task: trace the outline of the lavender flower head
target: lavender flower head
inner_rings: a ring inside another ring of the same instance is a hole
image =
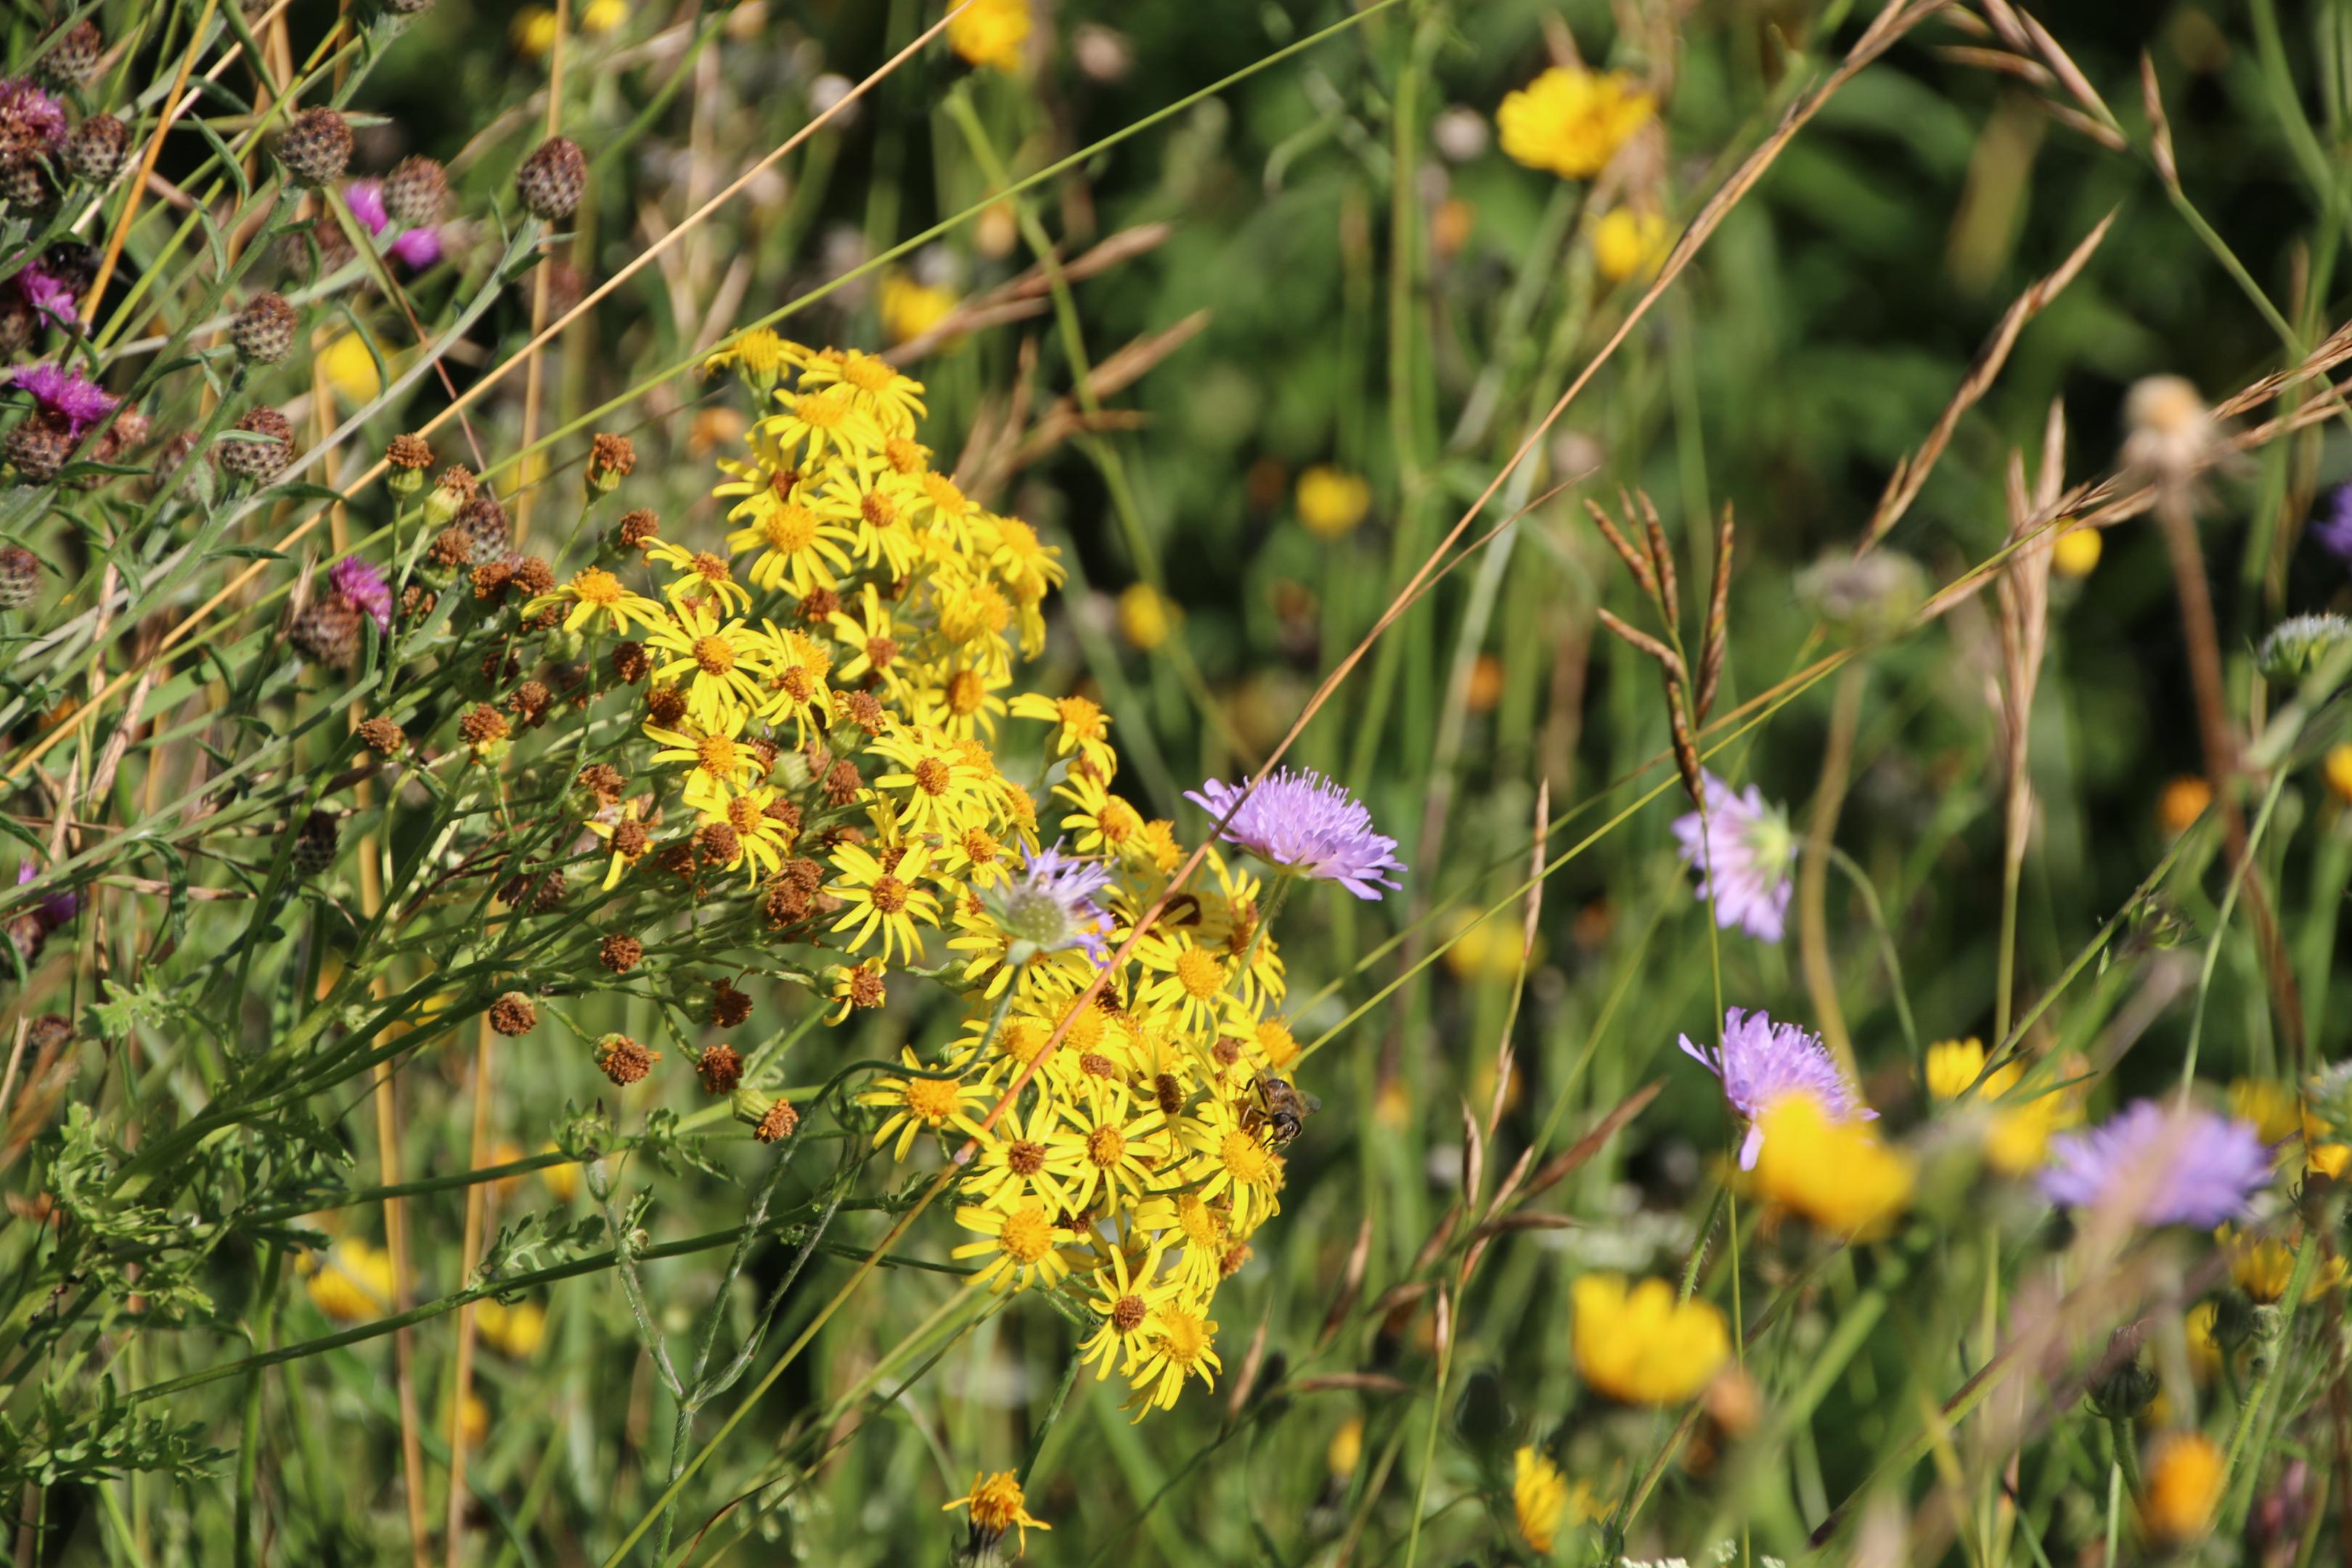
[[[343,195],[353,215],[371,235],[382,236],[390,222],[381,181],[370,179],[346,184]],[[407,228],[393,241],[389,252],[413,270],[421,271],[438,262],[444,251],[437,227]]]
[[[1232,814],[1219,836],[1285,870],[1338,882],[1361,900],[1379,900],[1381,889],[1400,886],[1384,873],[1404,871],[1393,853],[1397,840],[1375,832],[1368,810],[1340,786],[1311,770],[1296,772],[1284,768],[1262,779],[1235,811],[1244,787],[1211,779],[1185,796],[1220,820]]]
[[[2042,1190],[2053,1203],[2074,1208],[2117,1206],[2145,1226],[2184,1224],[2205,1230],[2246,1215],[2252,1195],[2269,1184],[2272,1173],[2270,1153],[2252,1124],[2200,1109],[2185,1109],[2140,1099],[2096,1128],[2052,1139],[2050,1167],[2041,1176]]]
[[[68,370],[55,363],[42,363],[14,373],[10,384],[30,394],[45,413],[66,425],[69,434],[77,438],[115,409],[119,400],[90,383],[79,370]]]
[[[2340,560],[2352,563],[2352,484],[2344,484],[2329,491],[2319,513],[2309,527],[2310,536],[2323,548]]]
[[[1875,1120],[1877,1112],[1858,1103],[1843,1076],[1820,1037],[1793,1024],[1774,1024],[1765,1012],[1730,1008],[1726,1011],[1723,1045],[1719,1053],[1679,1036],[1682,1051],[1718,1076],[1727,1101],[1750,1123],[1739,1154],[1742,1169],[1753,1169],[1763,1141],[1759,1122],[1765,1110],[1785,1093],[1802,1092],[1813,1096],[1828,1117],[1838,1121]]]
[[[351,605],[365,612],[375,623],[380,633],[389,634],[393,599],[390,585],[379,569],[361,557],[349,556],[334,563],[329,573],[331,584]]]
[[[1782,809],[1768,805],[1754,784],[1738,795],[1711,773],[1704,775],[1708,812],[1704,816],[1694,810],[1673,824],[1683,861],[1701,873],[1696,896],[1703,901],[1712,897],[1719,928],[1738,926],[1761,942],[1780,942],[1793,887],[1791,877],[1799,845]]]
[[[983,896],[992,914],[1013,939],[1014,963],[1026,963],[1030,957],[1073,948],[1082,949],[1097,967],[1108,962],[1104,939],[1111,924],[1094,899],[1112,879],[1108,867],[1063,854],[1060,841],[1031,856],[1020,877]]]

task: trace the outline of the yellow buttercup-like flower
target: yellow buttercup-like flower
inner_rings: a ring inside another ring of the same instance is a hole
[[[394,1287],[393,1263],[389,1253],[366,1242],[349,1238],[337,1242],[322,1259],[305,1258],[311,1271],[306,1286],[310,1299],[326,1316],[339,1322],[357,1322],[381,1317],[391,1310]]]
[[[2163,1546],[2181,1546],[2200,1539],[2210,1530],[2221,1493],[2227,1469],[2219,1446],[2200,1433],[2179,1431],[2158,1440],[2147,1461],[2140,1506],[2141,1524],[2150,1537]]]
[[[949,22],[947,36],[950,47],[968,63],[1011,73],[1021,68],[1023,50],[1033,26],[1028,0],[974,0]]]
[[[1767,1198],[1801,1214],[1823,1228],[1844,1235],[1876,1236],[1908,1205],[1915,1179],[1909,1158],[1882,1144],[1858,1123],[1833,1120],[1812,1095],[1796,1090],[1780,1096],[1767,1107],[1758,1123],[1763,1136],[1754,1172],[1757,1187]]]
[[[2266,1304],[2278,1302],[2288,1290],[2295,1261],[2295,1252],[2283,1240],[2248,1235],[2232,1225],[2219,1226],[2214,1236],[2229,1260],[2231,1280],[2255,1303]],[[2347,1260],[2340,1257],[2327,1259],[2313,1269],[2306,1282],[2304,1299],[2310,1301],[2343,1284],[2347,1271]]]
[[[1522,1446],[1514,1454],[1513,1507],[1519,1535],[1538,1556],[1551,1556],[1561,1523],[1581,1524],[1590,1517],[1591,1491],[1580,1482],[1572,1493],[1559,1465],[1533,1447]]]
[[[885,333],[894,344],[907,342],[928,332],[952,311],[957,302],[955,294],[947,289],[923,284],[907,273],[894,270],[885,275],[877,293],[877,305]]]
[[[1580,1277],[1570,1288],[1572,1348],[1579,1373],[1594,1391],[1625,1404],[1660,1405],[1685,1403],[1706,1386],[1730,1354],[1729,1334],[1722,1310],[1705,1300],[1678,1301],[1671,1283],[1655,1278],[1630,1287],[1621,1275],[1596,1273]]]
[[[1654,274],[1667,255],[1670,237],[1664,215],[1620,205],[1602,216],[1593,227],[1592,243],[1595,267],[1602,277],[1613,282]]]
[[[2104,531],[2095,527],[2073,527],[2060,533],[2051,546],[2052,569],[2060,576],[2072,579],[2085,578],[2099,564],[2103,552]]]
[[[536,1352],[545,1339],[546,1310],[536,1302],[526,1300],[509,1307],[489,1297],[474,1304],[475,1321],[478,1335],[484,1342],[512,1359],[527,1359]]]
[[[2011,1176],[2030,1174],[2043,1163],[2051,1134],[2080,1120],[2080,1108],[2075,1097],[2063,1090],[2045,1089],[2022,1095],[2013,1094],[2024,1079],[2025,1063],[2011,1059],[1988,1076],[1977,1089],[1977,1104],[1991,1108],[1983,1144],[1989,1163]],[[1985,1065],[1986,1052],[1979,1038],[1938,1042],[1927,1052],[1926,1074],[1931,1096],[1939,1100],[1955,1100],[1975,1084]]]
[[[1350,531],[1365,519],[1370,505],[1370,488],[1361,477],[1330,466],[1318,465],[1303,470],[1296,485],[1295,503],[1302,525],[1320,539],[1336,539]]]
[[[1655,100],[1625,73],[1598,73],[1580,68],[1555,68],[1546,70],[1526,89],[1507,95],[1496,114],[1499,142],[1505,154],[1529,167],[1549,170],[1564,178],[1584,180],[1600,174],[1624,142],[1654,116]]]

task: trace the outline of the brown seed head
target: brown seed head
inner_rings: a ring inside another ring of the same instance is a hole
[[[714,983],[709,1021],[712,1026],[724,1029],[733,1029],[747,1020],[752,1010],[752,998],[738,990],[729,982],[722,980]]]
[[[791,1136],[797,1126],[799,1118],[797,1111],[787,1100],[779,1098],[764,1115],[755,1129],[754,1135],[757,1141],[763,1143],[774,1143]]]
[[[852,803],[863,788],[863,780],[854,762],[845,758],[835,763],[825,773],[823,784],[823,794],[829,804],[838,806]]]
[[[453,498],[457,508],[473,500],[478,492],[478,482],[472,471],[462,464],[453,464],[445,468],[436,480],[436,488]]]
[[[883,1005],[887,997],[884,974],[878,969],[861,964],[851,970],[848,995],[853,1007],[863,1009],[877,1008]]]
[[[357,733],[364,747],[383,756],[396,755],[405,745],[405,733],[398,724],[388,719],[379,716],[366,719],[358,727]]]
[[[616,802],[625,784],[625,777],[609,763],[598,763],[588,765],[581,771],[575,780],[576,786],[595,795],[601,803],[607,805]]]
[[[625,973],[635,966],[643,958],[643,947],[638,939],[625,932],[614,932],[606,935],[599,944],[598,958],[600,964],[610,973]]]
[[[321,107],[302,111],[280,135],[276,153],[290,179],[299,185],[315,186],[328,184],[341,175],[352,153],[353,139],[348,123],[338,110]]]
[[[740,1082],[742,1068],[742,1058],[730,1044],[721,1043],[709,1047],[702,1052],[698,1064],[698,1076],[705,1091],[714,1095],[730,1094]]]
[[[428,559],[435,566],[450,571],[461,570],[472,558],[472,545],[464,531],[452,526],[436,534],[427,551]]]
[[[719,821],[708,824],[695,833],[693,841],[698,857],[704,865],[722,867],[732,865],[741,854],[740,836],[730,823]]]
[[[614,677],[624,684],[634,684],[645,679],[650,670],[650,658],[642,643],[625,641],[615,645],[611,656],[610,665]]]
[[[819,587],[802,598],[797,607],[797,615],[805,625],[825,622],[841,608],[837,594],[830,588]]]
[[[622,548],[641,550],[658,536],[658,517],[650,510],[639,509],[624,514],[618,522],[618,537]]]
[[[468,708],[461,718],[459,728],[461,735],[470,744],[478,747],[508,738],[511,731],[507,719],[495,709],[485,704]]]
[[[421,471],[430,467],[434,460],[434,455],[429,445],[422,436],[415,434],[401,434],[393,437],[386,447],[385,458],[388,466],[408,471]]]
[[[633,471],[635,458],[633,444],[627,437],[614,434],[598,433],[593,437],[587,464],[587,478],[591,486],[602,486],[604,481],[615,481]]]
[[[510,1037],[524,1034],[536,1026],[538,1019],[535,1005],[528,996],[521,992],[510,991],[499,995],[491,1005],[488,1014],[490,1025],[497,1033]]]
[[[542,722],[553,699],[550,689],[541,680],[530,679],[520,683],[509,699],[513,710],[525,728],[534,728]]]
[[[230,331],[231,341],[239,357],[248,363],[273,364],[282,361],[292,348],[299,324],[298,312],[283,296],[274,292],[263,292],[253,297],[234,320]]]
[[[648,1049],[625,1035],[615,1033],[604,1036],[597,1044],[596,1065],[615,1087],[628,1087],[643,1080],[661,1056],[660,1051]]]
[[[646,696],[647,714],[652,722],[663,728],[674,729],[686,713],[687,700],[683,692],[673,687],[663,687],[651,689]]]
[[[413,154],[397,163],[383,181],[383,196],[388,216],[406,228],[427,228],[438,223],[446,202],[447,180],[446,169],[436,159]]]
[[[236,422],[234,429],[257,439],[221,442],[214,447],[219,468],[233,476],[263,482],[275,479],[286,468],[293,454],[293,430],[290,423],[279,410],[264,405],[251,409]]]
[[[557,136],[547,139],[528,157],[517,173],[517,191],[527,212],[547,222],[559,222],[572,215],[585,188],[587,174],[585,157],[578,145],[568,138]]]

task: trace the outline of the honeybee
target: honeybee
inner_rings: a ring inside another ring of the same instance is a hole
[[[1244,1130],[1254,1131],[1261,1126],[1270,1129],[1270,1142],[1276,1148],[1286,1144],[1297,1135],[1307,1117],[1321,1109],[1319,1098],[1298,1091],[1289,1081],[1261,1070],[1255,1079],[1260,1103],[1248,1108],[1244,1116]]]

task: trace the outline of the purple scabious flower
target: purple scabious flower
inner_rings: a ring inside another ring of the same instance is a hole
[[[1701,873],[1696,896],[1703,901],[1712,898],[1719,928],[1739,926],[1759,941],[1775,943],[1782,940],[1793,885],[1791,876],[1799,845],[1782,809],[1768,805],[1754,784],[1738,795],[1711,773],[1704,775],[1707,810],[1705,816],[1694,810],[1673,824],[1683,861]]]
[[[1814,1096],[1827,1116],[1836,1121],[1874,1121],[1878,1113],[1859,1102],[1821,1038],[1793,1024],[1775,1024],[1765,1012],[1730,1008],[1726,1011],[1722,1048],[1717,1052],[1679,1036],[1682,1051],[1718,1076],[1727,1101],[1750,1123],[1739,1153],[1742,1169],[1753,1169],[1762,1143],[1760,1120],[1766,1109],[1784,1093],[1801,1092]]]
[[[42,363],[14,373],[10,384],[30,394],[47,415],[64,423],[71,436],[77,438],[114,410],[120,401],[93,384],[78,370],[68,370],[55,363]]]
[[[389,633],[393,601],[390,585],[378,567],[360,557],[350,556],[335,563],[329,574],[331,584],[349,603],[371,616],[381,633]]]
[[[379,180],[368,179],[347,184],[342,194],[354,216],[373,235],[381,236],[391,222]],[[389,252],[413,270],[422,271],[437,262],[444,252],[437,228],[407,228],[393,241]]]
[[[1283,869],[1339,883],[1360,900],[1377,900],[1400,885],[1384,874],[1405,870],[1393,855],[1397,840],[1375,832],[1368,810],[1340,786],[1311,770],[1282,769],[1261,779],[1244,800],[1244,785],[1230,785],[1213,778],[1185,796],[1224,823],[1219,836]]]
[[[2133,1102],[2097,1128],[2053,1138],[2050,1166],[2039,1178],[2042,1192],[2055,1204],[2074,1208],[2116,1207],[2146,1226],[2184,1224],[2205,1230],[2246,1215],[2252,1195],[2269,1184],[2272,1174],[2271,1153],[2252,1124],[2208,1110],[2141,1100]]]
[[[1106,866],[1063,854],[1059,839],[1055,844],[1031,856],[1020,877],[983,896],[990,909],[1018,946],[1024,943],[1039,954],[1076,948],[1082,949],[1097,967],[1108,962],[1104,939],[1110,922],[1094,898],[1111,882],[1111,872]]]
[[[2324,549],[2342,561],[2352,563],[2352,483],[2336,486],[2329,492],[2309,528],[2310,536]]]

